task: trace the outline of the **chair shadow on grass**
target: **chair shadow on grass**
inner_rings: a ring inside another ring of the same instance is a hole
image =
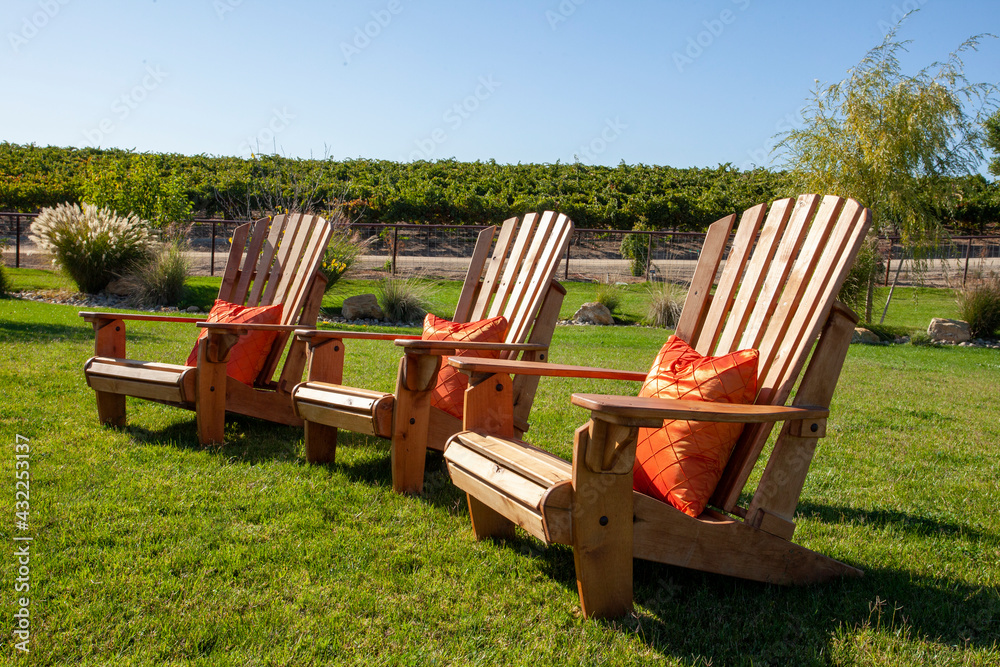
[[[302,457],[299,448],[302,436],[302,429],[239,415],[226,414],[225,441],[223,445],[201,445],[198,439],[196,421],[194,412],[172,407],[182,419],[162,428],[146,428],[137,420],[129,420],[122,430],[142,443],[175,447],[182,450],[216,452],[227,458],[244,463],[253,464],[270,461],[294,460]]]
[[[755,664],[806,664],[830,658],[839,635],[849,644],[851,635],[864,631],[938,643],[946,647],[989,649],[996,648],[997,620],[1000,616],[1000,595],[996,590],[948,577],[934,577],[863,562],[851,562],[865,571],[864,577],[798,587],[782,587],[634,559],[635,614],[615,621],[593,621],[627,634],[635,634],[655,650],[682,658],[698,655],[713,657],[719,664],[748,663],[752,656]],[[875,526],[900,525],[911,534],[959,536],[972,541],[990,538],[963,526],[888,510],[868,511],[803,503],[799,511],[828,523],[851,521]],[[496,540],[498,548],[511,549],[534,561],[541,574],[559,583],[575,598],[577,589],[572,548],[562,545],[547,546],[519,530],[515,538]],[[468,513],[464,500],[456,501],[450,493],[434,490],[424,500],[453,512]]]
[[[94,334],[92,329],[88,326],[86,327],[35,322],[23,322],[5,321],[0,326],[0,340],[7,339],[15,343],[21,341],[34,344],[50,340],[55,340],[75,342],[88,342],[93,345]]]

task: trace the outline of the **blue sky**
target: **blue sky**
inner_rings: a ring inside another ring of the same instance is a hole
[[[490,160],[506,163],[580,162],[591,164],[643,163],[681,167],[766,164],[775,133],[794,125],[814,83],[840,81],[907,8],[919,7],[899,35],[913,41],[903,63],[910,72],[948,56],[967,36],[1000,30],[1000,3],[995,0],[743,0],[681,1],[523,0],[514,1],[374,0],[347,2],[236,0],[138,0],[96,3],[83,0],[6,0],[0,49],[5,98],[0,108],[0,140],[41,145],[121,147],[143,151],[249,156],[251,150],[301,157]],[[988,39],[964,60],[972,81],[1000,81],[1000,40]]]

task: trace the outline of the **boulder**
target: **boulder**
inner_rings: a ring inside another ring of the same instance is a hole
[[[370,319],[380,320],[384,319],[384,314],[378,304],[376,295],[372,294],[363,294],[349,297],[344,300],[341,315],[345,320]]]
[[[933,318],[930,323],[927,332],[932,341],[939,343],[963,343],[971,340],[970,328],[968,323],[963,321],[943,318]]]
[[[574,315],[573,321],[579,324],[613,325],[614,321],[610,311],[607,307],[602,304],[595,302],[590,302],[582,305]]]
[[[881,342],[879,337],[874,332],[862,327],[856,327],[852,339],[852,344],[858,343],[865,344],[869,344],[873,345]]]

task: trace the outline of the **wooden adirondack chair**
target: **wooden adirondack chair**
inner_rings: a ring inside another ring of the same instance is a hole
[[[306,360],[305,345],[301,341],[292,343],[278,382],[272,380],[290,334],[299,327],[315,325],[327,280],[318,270],[332,231],[330,224],[320,217],[292,213],[237,226],[218,299],[247,306],[283,305],[280,325],[234,324],[197,322],[208,333],[199,346],[197,367],[126,359],[125,320],[195,324],[194,318],[114,313],[80,312],[82,317],[93,325],[96,336],[96,355],[86,362],[84,371],[88,384],[96,391],[99,418],[103,424],[125,426],[125,396],[139,397],[196,411],[199,441],[203,444],[223,442],[225,411],[292,425],[303,424],[292,409],[291,390],[302,378]],[[241,335],[253,330],[277,331],[264,365],[251,386],[227,376],[225,367],[230,351]],[[192,344],[199,330],[192,327]]]
[[[455,342],[421,340],[419,336],[326,331],[306,331],[296,334],[310,346],[309,381],[293,390],[295,408],[306,424],[306,451],[309,462],[332,462],[335,456],[338,428],[392,439],[392,468],[394,489],[401,493],[419,493],[422,488],[427,447],[442,450],[447,438],[462,429],[462,421],[430,404],[442,356],[456,353]],[[496,227],[485,228],[479,235],[454,315],[454,322],[472,322],[504,314],[509,324],[503,343],[461,343],[461,349],[500,350],[500,357],[544,362],[565,291],[553,277],[573,231],[573,224],[565,215],[547,212],[540,215],[532,213],[505,221],[491,253]],[[394,394],[342,386],[344,341],[356,338],[393,340],[404,349]],[[515,383],[511,417],[516,431],[524,432],[539,378],[526,376]]]
[[[798,584],[860,574],[859,570],[792,543],[794,511],[819,437],[824,436],[828,408],[858,316],[835,299],[871,223],[869,212],[853,200],[807,195],[774,202],[766,216],[764,204],[744,212],[713,295],[711,291],[736,215],[711,225],[676,332],[702,355],[718,355],[749,347],[759,349],[759,392],[754,405],[574,393],[572,403],[590,411],[590,421],[576,431],[571,464],[516,438],[511,426],[510,373],[642,381],[646,374],[557,365],[452,357],[449,363],[472,376],[466,393],[465,430],[450,439],[444,455],[454,484],[466,491],[476,538],[511,535],[515,524],[545,542],[573,545],[581,606],[588,617],[614,617],[628,612],[632,605],[632,557],[778,584]],[[674,420],[746,423],[711,501],[712,506],[696,518],[632,489],[638,427],[656,428]],[[785,423],[747,508],[736,505],[773,426],[777,420]],[[811,351],[812,357],[790,407],[784,405]]]

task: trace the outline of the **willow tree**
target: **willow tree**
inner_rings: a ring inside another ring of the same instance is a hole
[[[986,121],[985,126],[987,137],[987,144],[994,154],[989,165],[989,170],[992,175],[1000,177],[1000,110],[998,110]]]
[[[872,210],[877,231],[895,231],[910,248],[935,242],[943,230],[943,221],[956,205],[959,195],[945,178],[971,173],[983,161],[983,122],[995,105],[996,84],[970,83],[964,74],[963,53],[976,49],[983,35],[969,38],[943,62],[937,62],[913,74],[904,73],[898,60],[909,41],[896,41],[896,32],[906,17],[840,81],[815,88],[803,112],[804,125],[780,135],[777,149],[798,190],[853,197]],[[868,261],[865,319],[871,322],[871,296],[877,272]]]

